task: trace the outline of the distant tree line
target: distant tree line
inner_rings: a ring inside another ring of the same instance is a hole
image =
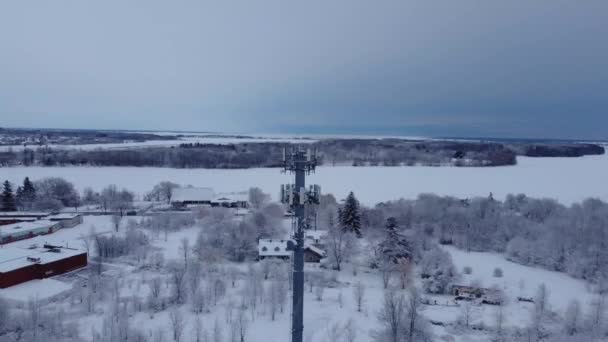
[[[290,144],[267,142],[269,143],[243,143],[223,145],[211,144],[182,144],[176,147],[141,147],[125,149],[107,150],[100,149],[96,150],[58,149],[43,147],[32,149],[26,148],[19,151],[8,151],[0,152],[0,166],[24,165],[55,166],[139,166],[186,168],[229,168],[280,167],[283,149],[291,147]],[[451,165],[458,166],[491,166],[512,165],[516,163],[516,156],[514,152],[499,144],[444,142],[416,142],[401,140],[365,140],[338,140],[325,140],[305,146],[317,150],[320,164],[327,165],[380,166],[422,165],[433,166]]]

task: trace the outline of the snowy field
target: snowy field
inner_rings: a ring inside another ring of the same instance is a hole
[[[608,166],[608,155],[577,158],[531,158],[519,157],[517,166],[487,168],[425,167],[321,167],[306,181],[321,185],[323,192],[335,194],[338,199],[344,198],[352,190],[363,203],[370,205],[383,201],[401,198],[414,198],[421,193],[433,193],[460,197],[487,196],[491,191],[496,198],[502,198],[510,193],[524,193],[532,197],[543,197],[556,199],[567,205],[593,196],[608,201],[608,188],[600,185],[605,183]],[[26,175],[34,180],[46,177],[62,177],[75,184],[79,190],[89,186],[98,191],[109,184],[125,187],[139,195],[146,193],[160,181],[169,180],[179,184],[201,187],[212,187],[219,192],[237,192],[256,186],[276,198],[281,183],[289,183],[292,179],[287,175],[281,174],[279,169],[245,169],[235,170],[213,169],[187,169],[118,167],[13,167],[0,169],[0,180],[7,179],[12,182],[21,183]]]

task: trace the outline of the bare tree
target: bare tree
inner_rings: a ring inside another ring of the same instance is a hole
[[[170,281],[172,285],[173,297],[173,301],[178,304],[182,304],[184,303],[186,291],[185,290],[185,280],[186,270],[185,266],[175,262],[168,265],[170,276]]]
[[[217,318],[216,319],[214,325],[213,332],[212,336],[213,342],[222,342],[223,335],[222,328]]]
[[[363,283],[359,281],[355,285],[353,289],[353,295],[355,302],[357,306],[357,311],[360,312],[362,311],[362,308],[365,302],[365,287]]]
[[[332,263],[334,269],[340,271],[342,264],[349,256],[353,251],[355,247],[356,241],[352,233],[339,227],[339,226],[335,219],[330,219],[330,223],[328,225],[327,246],[328,250],[328,256]]]
[[[171,324],[172,332],[174,341],[176,342],[180,342],[181,339],[183,334],[183,330],[185,325],[184,318],[181,312],[177,309],[174,309],[170,311],[169,316]]]
[[[467,328],[469,328],[472,320],[474,317],[474,306],[472,301],[471,301],[466,300],[461,302],[460,307],[460,312],[459,323],[463,325]]]
[[[188,268],[189,264],[190,248],[189,243],[189,239],[185,237],[180,240],[180,245],[179,250],[181,255],[182,255],[184,262],[185,268]]]
[[[588,319],[591,326],[595,333],[600,332],[603,328],[608,301],[606,299],[606,294],[599,292],[596,297],[592,301],[590,307],[590,311],[588,315]]]
[[[498,342],[504,342],[505,338],[505,335],[504,328],[506,320],[504,306],[504,301],[503,299],[496,307],[495,316],[494,314],[495,324],[495,341]]]
[[[208,338],[207,333],[204,328],[203,325],[202,320],[200,316],[197,316],[195,320],[194,319],[194,324],[192,330],[192,341],[195,342],[207,342]]]
[[[569,304],[565,313],[564,322],[564,332],[570,336],[572,336],[578,333],[581,323],[581,306],[579,300],[572,300]]]
[[[112,225],[113,225],[116,232],[120,231],[119,230],[122,219],[122,217],[121,215],[113,214],[111,217]]]
[[[351,318],[345,323],[345,324],[343,328],[343,342],[355,342],[356,340],[357,334],[357,330],[355,321]]]
[[[549,295],[549,291],[544,283],[538,287],[536,295],[534,299],[534,305],[532,313],[531,326],[532,331],[536,340],[541,340],[545,334],[544,329],[544,322],[549,309],[548,308],[549,300],[548,302]]]
[[[398,295],[394,290],[390,290],[385,291],[383,304],[378,314],[378,319],[383,328],[383,329],[374,333],[376,341],[401,342],[400,339],[401,335],[405,329],[404,324],[404,316],[406,308],[405,309],[406,304],[403,295]]]
[[[315,297],[317,301],[322,301],[325,287],[324,283],[322,281],[318,281],[316,285],[315,292]]]
[[[236,319],[236,327],[237,327],[240,339],[240,342],[245,342],[245,337],[247,333],[249,326],[249,319],[247,318],[246,311],[246,307],[242,306],[238,311]]]

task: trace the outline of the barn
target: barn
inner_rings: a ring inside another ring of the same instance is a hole
[[[0,288],[5,288],[26,282],[31,280],[48,278],[54,276],[87,266],[87,255],[86,251],[75,249],[46,245],[42,247],[21,248],[13,247],[0,248]]]
[[[61,223],[57,221],[43,220],[37,220],[39,221],[27,222],[21,222],[0,226],[0,244],[3,244],[25,239],[31,238],[35,236],[49,234],[61,228]]]
[[[211,205],[212,200],[215,198],[215,194],[212,188],[193,188],[179,188],[175,189],[172,197],[171,202],[172,206],[176,208],[181,208],[196,205]]]

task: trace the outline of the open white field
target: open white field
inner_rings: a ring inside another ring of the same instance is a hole
[[[306,181],[322,185],[323,192],[335,194],[337,198],[344,198],[352,189],[363,203],[370,205],[383,201],[401,198],[415,198],[418,194],[427,192],[460,197],[485,196],[492,192],[496,198],[502,198],[510,193],[524,193],[530,196],[553,198],[568,205],[589,197],[595,197],[608,200],[608,187],[604,186],[608,169],[608,156],[588,156],[580,158],[519,158],[518,166],[489,168],[423,167],[321,167]],[[62,177],[72,182],[81,190],[88,186],[98,190],[109,184],[125,187],[141,195],[151,190],[156,183],[166,179],[183,185],[204,186],[212,187],[221,192],[241,191],[256,185],[276,198],[280,184],[290,182],[292,178],[280,173],[280,169],[247,169],[235,170],[213,169],[191,169],[112,167],[12,167],[0,169],[0,180],[7,179],[12,182],[21,182],[26,175],[34,180],[46,177]]]

